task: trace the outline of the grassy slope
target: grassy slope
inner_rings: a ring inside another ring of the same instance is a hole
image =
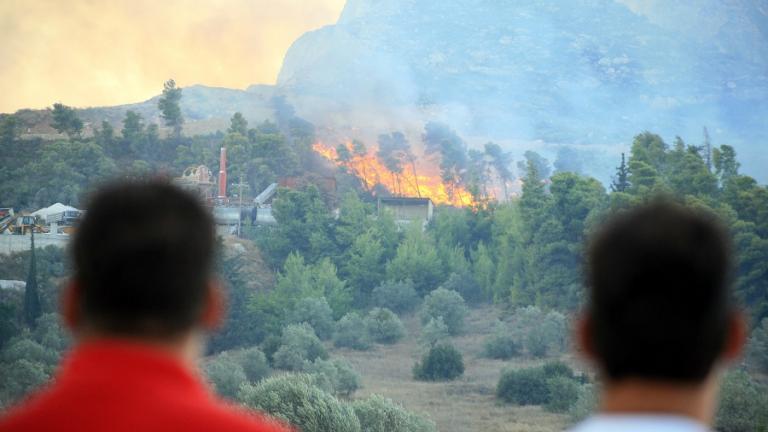
[[[540,362],[525,358],[504,361],[485,359],[481,357],[484,336],[490,333],[497,314],[491,307],[472,309],[467,322],[467,332],[451,341],[463,353],[466,369],[464,376],[454,382],[431,383],[414,381],[410,369],[421,354],[418,338],[421,327],[416,317],[408,317],[404,320],[409,336],[399,343],[391,346],[376,345],[371,351],[361,352],[345,349],[336,349],[332,354],[346,357],[362,376],[363,388],[356,393],[356,397],[363,397],[374,393],[384,395],[404,405],[407,409],[428,414],[436,423],[440,432],[453,432],[473,430],[486,432],[509,431],[561,431],[569,424],[568,417],[549,413],[536,406],[521,407],[499,404],[494,397],[495,388],[502,369],[509,367],[513,368],[533,365]]]

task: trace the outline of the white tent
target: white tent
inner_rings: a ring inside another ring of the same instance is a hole
[[[30,215],[35,216],[45,219],[50,215],[61,213],[65,211],[81,211],[76,208],[59,203],[56,203],[46,208],[40,209]]]

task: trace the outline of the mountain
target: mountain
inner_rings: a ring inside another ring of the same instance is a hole
[[[385,117],[391,120],[382,127],[394,128],[431,119],[445,121],[466,137],[541,144],[546,151],[564,145],[598,154],[600,172],[615,162],[618,151],[626,150],[633,135],[646,129],[660,133],[670,142],[677,134],[698,145],[702,140],[702,127],[707,126],[715,144],[734,144],[748,173],[767,179],[761,167],[768,166],[768,153],[763,149],[768,139],[768,0],[709,0],[670,2],[663,0],[349,0],[337,23],[305,34],[290,46],[276,85],[295,105],[299,114],[319,124],[335,123],[339,126],[361,127]]]

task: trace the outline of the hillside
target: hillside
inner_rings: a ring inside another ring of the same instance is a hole
[[[490,140],[500,143],[519,161],[526,150],[537,150],[551,161],[564,156],[578,159],[579,170],[607,182],[622,153],[627,151],[634,133],[650,129],[672,142],[677,134],[695,146],[703,143],[703,128],[707,126],[714,145],[731,144],[744,159],[743,170],[765,182],[768,153],[762,150],[768,136],[763,120],[768,116],[768,3],[764,0],[708,0],[671,6],[658,0],[547,0],[498,2],[490,0],[451,0],[424,3],[413,0],[349,0],[336,24],[306,33],[295,41],[287,53],[275,87],[260,85],[241,90],[195,86],[185,88],[182,103],[187,136],[224,129],[231,114],[239,110],[252,123],[272,117],[271,97],[284,94],[299,115],[321,128],[369,141],[381,133],[403,131],[416,142],[426,122],[434,120],[449,124],[475,149]],[[160,123],[154,98],[138,104],[80,110],[87,136],[104,118],[119,129],[126,109],[137,110],[147,121]],[[30,136],[54,137],[47,111],[21,110],[20,115]]]
[[[271,86],[252,86],[245,90],[241,90],[194,85],[184,88],[181,106],[185,121],[185,134],[192,135],[209,133],[228,128],[230,117],[236,112],[240,112],[247,118],[259,121],[272,118],[271,100],[275,89]],[[122,121],[127,110],[132,110],[142,115],[146,122],[162,125],[157,106],[159,95],[143,102],[109,107],[95,107],[78,109],[78,114],[84,123],[84,136],[91,136],[94,127],[98,127],[103,120],[109,121],[118,132],[122,127]],[[51,109],[46,110],[19,110],[17,115],[24,126],[24,136],[39,136],[45,138],[53,138],[59,136],[51,126]]]

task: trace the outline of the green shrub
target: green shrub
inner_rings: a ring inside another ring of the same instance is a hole
[[[597,397],[594,384],[589,384],[581,386],[576,402],[569,409],[568,415],[571,420],[571,422],[576,423],[584,420],[593,414],[597,406]]]
[[[757,384],[746,372],[738,370],[729,372],[725,377],[721,386],[719,406],[716,417],[715,427],[718,431],[729,432],[763,431],[768,430],[768,387]]]
[[[6,363],[11,363],[18,360],[25,360],[41,364],[48,370],[55,368],[59,361],[59,352],[46,347],[35,341],[26,337],[20,337],[12,340],[5,348],[0,355],[0,360]]]
[[[37,326],[34,331],[33,335],[35,340],[45,347],[59,353],[64,351],[69,348],[71,342],[69,334],[65,331],[60,321],[59,314],[55,313],[48,313],[40,316],[37,320]]]
[[[345,347],[360,350],[365,350],[369,349],[371,345],[369,335],[366,329],[364,320],[355,312],[350,312],[340,319],[336,326],[336,331],[334,337],[334,345],[338,347]]]
[[[528,306],[517,310],[513,316],[513,325],[517,331],[516,337],[522,341],[528,353],[532,356],[540,358],[549,355],[555,355],[564,351],[568,344],[568,328],[566,316],[556,311],[544,312],[536,306]]]
[[[447,380],[452,380],[462,375],[464,371],[463,357],[457,349],[451,345],[441,344],[432,347],[422,358],[422,360],[414,365],[413,371],[414,379],[432,381]]]
[[[285,328],[282,335],[280,347],[274,355],[274,367],[281,369],[295,371],[300,371],[304,369],[306,362],[311,362],[318,358],[327,359],[328,355],[324,347],[321,342],[315,334],[313,329],[306,323],[289,325]]]
[[[527,368],[515,370],[510,370],[503,372],[496,389],[496,397],[507,403],[513,403],[519,405],[541,405],[548,401],[547,377],[541,367]]]
[[[8,406],[23,399],[47,382],[50,376],[46,366],[39,362],[32,360],[20,358],[7,363],[0,363],[0,400],[0,404],[5,404]]]
[[[428,347],[431,347],[439,343],[446,341],[450,336],[449,330],[442,317],[432,318],[423,328],[419,339],[421,344]]]
[[[496,389],[496,397],[506,402],[521,405],[544,405],[547,410],[554,412],[563,413],[567,412],[579,397],[581,384],[573,370],[563,362],[553,361],[540,366],[507,371],[503,372]]]
[[[507,360],[518,355],[520,349],[518,345],[507,326],[500,322],[498,322],[493,333],[486,338],[484,342],[483,353],[487,358]]]
[[[375,306],[389,309],[399,314],[407,313],[414,310],[418,304],[420,299],[412,281],[409,279],[404,281],[388,281],[381,284],[372,291],[372,304]]]
[[[573,379],[563,376],[557,376],[547,380],[547,385],[548,399],[545,405],[545,409],[550,412],[559,413],[567,413],[577,401],[580,394],[580,384]]]
[[[459,293],[466,302],[470,304],[478,304],[484,300],[484,294],[481,287],[479,285],[469,272],[462,272],[460,273],[452,273],[449,277],[447,281],[442,284],[443,288]]]
[[[366,432],[436,432],[436,425],[428,419],[407,411],[401,406],[395,403],[390,399],[377,395],[371,395],[371,397],[353,402],[352,407],[360,422],[361,429]]]
[[[263,340],[260,346],[262,351],[265,355],[270,365],[274,365],[274,355],[280,347],[282,343],[282,339],[279,335],[271,334]]]
[[[384,308],[374,308],[368,314],[365,319],[365,327],[372,341],[377,343],[390,344],[396,343],[405,336],[405,329],[401,321],[398,316],[388,309]]]
[[[420,314],[421,318],[422,324],[427,324],[430,320],[442,317],[451,335],[459,334],[463,330],[465,317],[467,313],[467,308],[463,299],[457,292],[448,290],[444,288],[438,288],[425,297]]]
[[[759,326],[754,329],[749,340],[748,351],[748,357],[751,363],[755,368],[764,373],[768,373],[768,318],[764,318],[761,322]]]
[[[289,374],[267,378],[256,385],[245,384],[241,389],[238,399],[249,408],[256,409],[283,420],[304,432],[361,432],[360,423],[352,408],[316,386],[313,377],[305,374]]]
[[[349,362],[343,359],[334,359],[334,363],[337,373],[335,387],[335,392],[336,394],[348,397],[361,387],[361,382],[360,375],[357,373]]]
[[[317,336],[322,340],[326,340],[331,338],[333,334],[334,323],[333,318],[333,312],[327,301],[324,297],[317,298],[313,297],[309,297],[298,300],[294,308],[288,314],[288,322],[294,324],[305,322],[309,324],[314,330]]]
[[[576,376],[574,372],[568,365],[563,362],[558,360],[553,360],[555,361],[550,361],[541,366],[542,369],[546,378],[550,378],[563,377],[571,380],[575,380]]]
[[[336,395],[345,396],[349,396],[360,388],[360,378],[349,362],[343,359],[326,360],[318,359],[306,367],[305,372],[313,376],[316,385],[325,391]]]
[[[215,388],[216,392],[221,396],[226,398],[233,399],[237,396],[240,386],[247,383],[248,379],[240,363],[228,353],[224,352],[206,362],[204,369],[206,375]]]
[[[234,356],[241,366],[249,382],[255,383],[268,376],[271,372],[269,364],[265,355],[262,351],[255,347],[252,347],[235,352]]]

